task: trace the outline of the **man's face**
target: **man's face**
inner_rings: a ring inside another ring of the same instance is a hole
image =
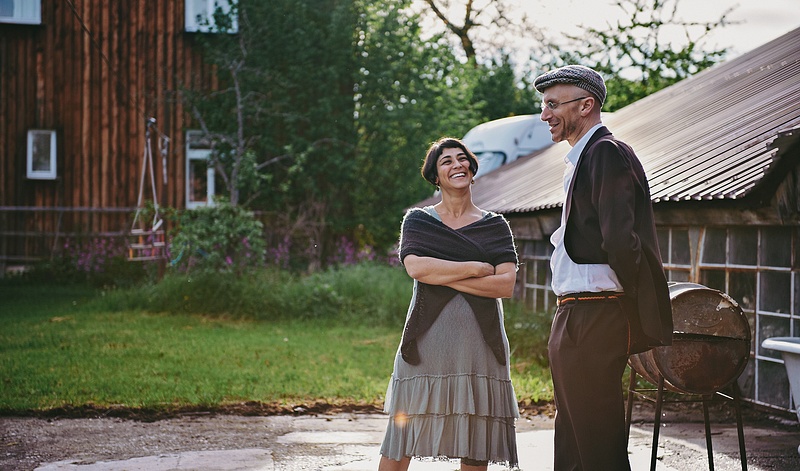
[[[591,97],[590,93],[576,86],[564,84],[558,84],[545,89],[543,96],[541,119],[549,124],[553,142],[567,140],[572,146],[578,141],[585,130],[584,125],[586,120],[585,112],[582,116],[581,110],[585,108],[587,98]]]

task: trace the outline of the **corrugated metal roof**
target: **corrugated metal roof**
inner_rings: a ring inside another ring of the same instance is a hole
[[[738,199],[748,194],[770,169],[778,150],[770,146],[780,131],[800,126],[800,27],[740,57],[713,67],[634,103],[604,118],[604,122],[615,136],[631,145],[641,160],[648,176],[653,202],[697,200]],[[502,213],[528,212],[561,206],[564,195],[562,180],[565,154],[570,150],[567,142],[561,142],[503,167],[477,180],[473,188],[473,201],[481,208]]]

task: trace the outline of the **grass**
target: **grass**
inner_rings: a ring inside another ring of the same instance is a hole
[[[186,279],[170,279],[159,288],[152,286],[114,292],[95,291],[83,287],[0,284],[0,412],[8,414],[81,406],[165,409],[185,407],[216,407],[249,402],[284,405],[321,403],[382,405],[410,294],[410,280],[396,269],[359,267],[301,279],[286,279],[263,286],[264,278],[256,277],[244,282],[220,280],[216,287],[206,280],[197,292]],[[509,308],[506,316],[511,345],[519,345],[512,353],[512,379],[522,404],[552,400],[549,372],[541,360],[541,334],[532,329],[523,309]],[[239,301],[235,310],[216,309],[231,293],[252,298]],[[202,292],[210,293],[205,304],[193,297],[203,298]]]

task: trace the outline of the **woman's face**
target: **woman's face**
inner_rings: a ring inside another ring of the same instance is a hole
[[[437,168],[438,186],[443,189],[448,188],[461,188],[468,187],[471,183],[473,176],[470,170],[470,162],[465,152],[459,148],[446,148],[439,157],[437,163]]]

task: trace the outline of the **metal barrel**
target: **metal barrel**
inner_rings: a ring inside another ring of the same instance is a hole
[[[680,393],[710,395],[728,386],[739,377],[745,368],[749,359],[751,338],[749,323],[738,303],[725,293],[699,284],[682,282],[678,283],[672,282],[669,286],[674,328],[672,345],[654,348],[631,356],[628,363],[633,370],[648,382],[658,385],[658,378],[663,377],[666,389]]]

